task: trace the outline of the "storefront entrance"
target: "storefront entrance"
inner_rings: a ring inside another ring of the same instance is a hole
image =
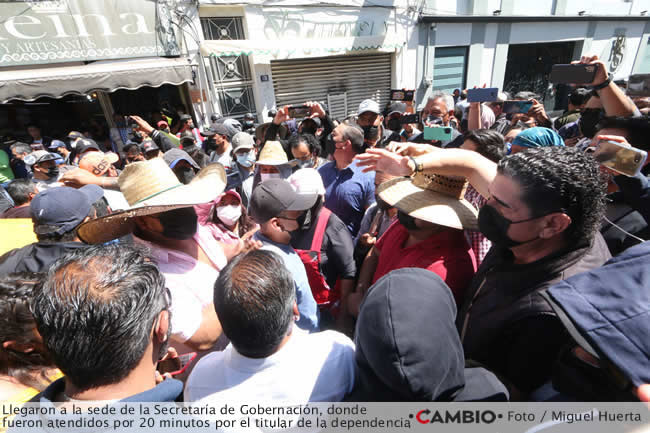
[[[570,42],[526,44],[511,44],[509,48],[503,89],[513,95],[521,91],[531,91],[540,95],[546,110],[549,111],[562,109],[563,104],[569,91],[568,87],[562,86],[557,89],[557,95],[548,79],[553,64],[568,63],[572,61],[575,46],[575,42]]]

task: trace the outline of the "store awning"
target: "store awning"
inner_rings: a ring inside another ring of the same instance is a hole
[[[84,95],[94,91],[104,91],[108,92],[123,89],[133,90],[145,86],[157,87],[166,84],[178,85],[185,82],[192,81],[192,73],[187,58],[157,58],[110,61],[100,61],[84,65],[12,70],[0,73],[0,103],[5,103],[10,100],[15,99],[26,101],[32,101],[41,97],[57,98],[71,94]]]
[[[271,60],[311,57],[317,57],[367,51],[394,51],[401,48],[405,44],[389,36],[381,35],[379,36],[368,36],[314,39],[292,39],[288,40],[276,39],[254,40],[209,40],[201,43],[201,51],[203,55],[221,57],[245,55],[255,55],[255,63],[266,63]]]

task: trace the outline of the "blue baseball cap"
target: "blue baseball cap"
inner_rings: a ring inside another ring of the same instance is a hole
[[[103,189],[96,185],[87,185],[79,189],[63,186],[48,189],[36,195],[30,204],[30,209],[32,218],[36,225],[44,225],[57,227],[54,233],[59,235],[70,231],[82,223],[89,214],[92,206],[96,202],[104,195]],[[36,234],[46,234],[44,233],[38,233],[35,229]],[[51,234],[51,229],[47,231]]]

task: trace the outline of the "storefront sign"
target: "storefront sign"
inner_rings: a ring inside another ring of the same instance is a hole
[[[0,67],[24,65],[154,56],[180,56],[179,39],[172,21],[176,0],[107,0],[95,1],[73,0],[53,0],[49,1],[18,1],[2,3],[2,19],[0,23]]]
[[[268,39],[289,39],[293,38],[308,39],[319,39],[343,37],[377,36],[386,34],[389,30],[391,14],[389,9],[367,8],[352,10],[325,8],[291,9],[265,8],[263,12],[264,18],[264,36]]]

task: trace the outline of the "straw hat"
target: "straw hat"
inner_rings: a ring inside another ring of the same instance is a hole
[[[118,178],[118,183],[123,194],[130,207],[122,211],[100,218],[89,221],[78,227],[78,237],[85,242],[93,244],[107,242],[132,232],[134,227],[134,217],[148,215],[210,202],[224,191],[226,183],[226,176],[222,165],[217,163],[209,164],[201,170],[189,184],[183,186],[162,158],[155,158],[148,161],[133,163],[127,166]]]
[[[260,151],[257,163],[264,165],[280,165],[287,164],[289,161],[286,153],[283,148],[281,143],[277,141],[267,141],[261,151]]]
[[[479,212],[463,197],[468,184],[464,177],[453,177],[431,174],[418,173],[412,178],[395,178],[381,184],[378,188],[379,197],[390,205],[415,218],[452,228],[478,230],[477,218]]]

